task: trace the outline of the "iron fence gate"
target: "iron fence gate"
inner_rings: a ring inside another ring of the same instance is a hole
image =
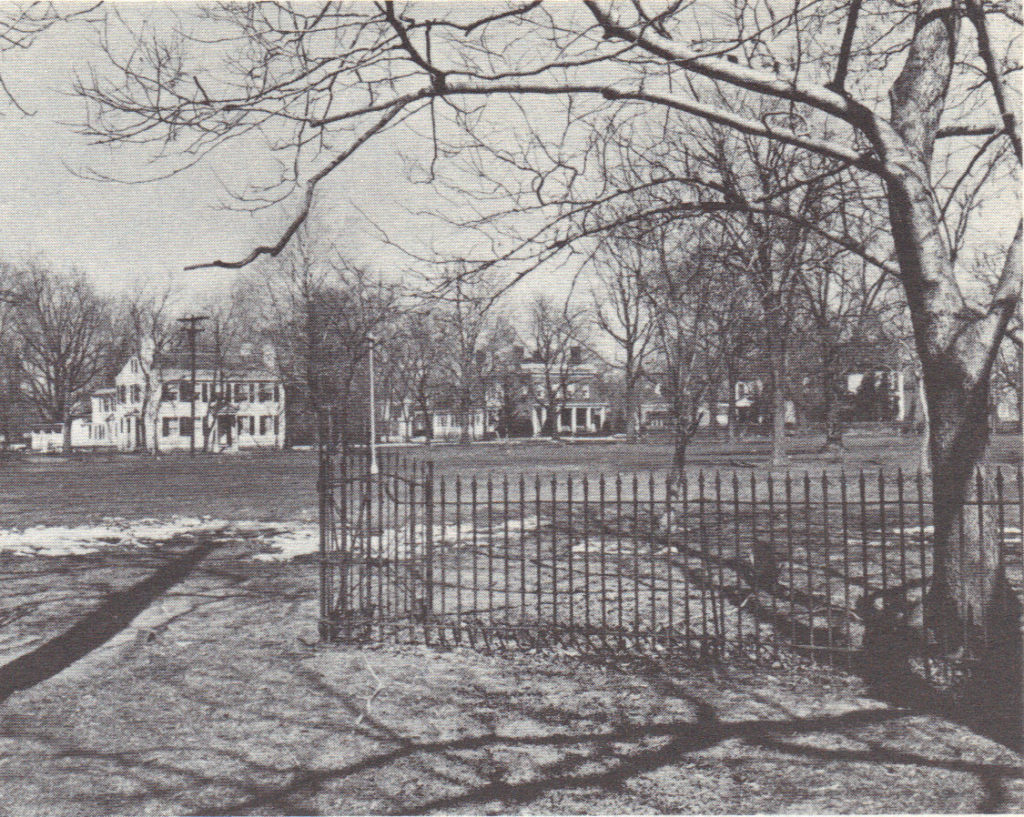
[[[559,645],[584,650],[773,659],[786,649],[841,662],[861,653],[869,637],[879,646],[912,658],[924,675],[933,672],[938,655],[921,602],[932,568],[930,486],[923,474],[784,475],[697,472],[678,482],[652,475],[438,477],[432,463],[408,460],[390,453],[381,457],[379,474],[372,474],[366,456],[321,457],[321,616],[324,635],[349,640],[391,639],[421,643],[543,647]],[[996,527],[1006,574],[1018,593],[1021,587],[1021,471],[997,472],[990,496],[979,489],[969,510]]]

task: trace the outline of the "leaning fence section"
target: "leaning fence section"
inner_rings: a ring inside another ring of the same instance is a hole
[[[935,649],[922,600],[932,573],[931,485],[923,474],[792,474],[696,472],[678,480],[650,475],[439,477],[432,465],[387,455],[374,474],[365,457],[325,458],[321,464],[321,612],[326,630],[337,637],[483,646],[571,647],[581,650],[772,660],[783,652],[815,655],[830,662],[849,660],[864,648],[866,636],[882,633],[929,673]],[[994,527],[1006,575],[1019,592],[1022,584],[1022,478],[1019,470],[998,471],[986,490],[980,483],[967,512]]]

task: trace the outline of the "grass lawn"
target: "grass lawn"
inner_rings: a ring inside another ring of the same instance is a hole
[[[0,528],[24,528],[32,525],[86,524],[110,517],[137,518],[165,518],[178,515],[230,520],[316,521],[316,454],[307,450],[214,456],[175,453],[157,456],[102,454],[67,458],[56,456],[12,457],[0,463]],[[667,472],[672,450],[666,441],[630,443],[624,440],[594,440],[558,442],[524,440],[507,443],[419,445],[393,449],[401,456],[434,460],[438,477],[535,474]],[[820,436],[794,437],[789,440],[790,467],[794,472],[865,468],[913,471],[917,468],[917,440],[908,436],[847,435],[848,449],[841,461],[818,454]],[[768,457],[768,441],[761,439],[730,441],[699,438],[692,446],[690,461],[692,468],[748,469],[764,467]],[[991,461],[1014,466],[1021,464],[1020,435],[998,435],[991,446]]]
[[[0,673],[0,778],[4,814],[169,814],[813,812],[1020,812],[1024,807],[1020,756],[944,719],[890,706],[871,697],[855,679],[802,669],[608,667],[567,656],[494,656],[412,647],[322,647],[315,644],[315,567],[309,563],[263,564],[250,559],[244,542],[223,541],[200,562],[187,555],[199,542],[184,538],[143,554],[110,553],[74,558],[11,559],[4,566],[5,604],[34,596],[43,576],[74,576],[76,595],[91,602],[65,607],[66,619],[22,619],[22,645],[8,645]],[[75,620],[80,632],[113,632],[67,667],[47,656],[46,641],[67,632]],[[109,620],[104,598],[139,612],[133,620]]]

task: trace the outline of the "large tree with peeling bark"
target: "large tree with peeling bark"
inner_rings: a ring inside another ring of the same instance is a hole
[[[876,185],[887,211],[895,263],[874,248],[827,236],[900,280],[910,312],[927,395],[935,502],[935,576],[930,596],[951,628],[983,646],[1001,593],[998,544],[962,511],[987,446],[990,374],[1021,291],[1021,226],[1006,241],[1002,273],[990,299],[978,304],[967,297],[957,277],[963,254],[957,243],[967,232],[954,229],[964,190],[985,180],[983,195],[1014,189],[1021,161],[1016,52],[1021,15],[1014,5],[984,0],[888,2],[863,8],[860,0],[835,0],[796,6],[763,0],[716,8],[712,19],[700,2],[663,5],[584,3],[549,7],[536,0],[506,6],[355,4],[225,6],[203,12],[206,37],[181,24],[164,38],[144,28],[127,43],[124,36],[105,38],[111,63],[83,78],[78,89],[92,103],[86,130],[102,141],[150,144],[161,154],[188,163],[238,137],[263,134],[272,150],[289,152],[282,175],[253,193],[253,204],[266,207],[268,195],[299,193],[299,214],[275,241],[236,261],[202,262],[232,268],[281,252],[305,217],[317,185],[342,166],[365,143],[420,117],[439,160],[483,144],[500,154],[514,119],[534,126],[561,105],[567,126],[610,107],[652,112],[668,119],[686,115],[816,154]],[[522,241],[499,244],[479,266],[558,252],[579,236],[579,219],[553,221]],[[581,184],[580,164],[541,140],[530,148],[548,161],[543,175],[526,166],[521,189],[532,193],[543,210],[550,187]],[[729,89],[780,100],[793,108],[784,119],[752,117],[729,105]],[[985,174],[983,167],[1006,144],[1006,172]],[[806,124],[819,116],[829,120],[828,137]],[[489,178],[497,200],[513,181]],[[713,206],[748,209],[750,205],[721,197]],[[966,530],[966,547],[951,546],[959,528]],[[595,188],[593,198],[627,194]],[[710,199],[703,196],[692,208],[708,208]],[[780,213],[779,218],[801,220],[800,213]]]

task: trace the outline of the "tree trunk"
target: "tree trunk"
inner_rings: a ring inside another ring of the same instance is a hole
[[[785,416],[786,412],[785,371],[785,350],[780,333],[773,331],[768,340],[769,363],[772,394],[772,429],[770,463],[772,467],[781,467],[787,463],[785,436],[786,431]]]
[[[929,413],[923,377],[918,376],[918,400],[920,407],[923,427],[920,440],[918,459],[918,467],[922,474],[931,474],[930,439],[930,426]]]
[[[840,409],[839,402],[836,398],[836,379],[835,374],[836,362],[832,347],[828,345],[822,352],[823,365],[822,380],[824,407],[824,416],[826,428],[824,444],[821,451],[837,453],[844,451],[843,434],[844,430],[840,416]]]
[[[673,447],[672,472],[675,483],[685,479],[686,452],[689,440],[691,436],[690,425],[686,418],[678,414],[675,420],[675,429]]]
[[[968,309],[956,280],[954,266],[942,232],[929,177],[932,147],[951,66],[956,32],[948,5],[926,2],[918,9],[918,27],[903,70],[890,91],[893,128],[878,122],[875,137],[884,150],[886,162],[886,189],[893,239],[921,363],[929,421],[929,445],[933,475],[934,573],[926,598],[927,621],[944,648],[959,648],[979,659],[982,677],[992,679],[991,694],[998,695],[994,679],[1011,677],[1020,697],[1020,653],[1019,604],[1007,587],[994,530],[985,513],[965,505],[974,491],[976,469],[983,463],[989,438],[988,405],[991,371],[1008,322],[1018,304],[1022,228],[1020,223],[1006,258],[998,295],[988,312],[980,316]]]
[[[71,426],[72,420],[70,412],[66,412],[63,420],[62,439],[63,453],[71,453],[72,449],[72,443]]]
[[[935,565],[932,585],[929,591],[929,611],[940,641],[948,648],[965,647],[976,655],[988,642],[988,628],[1000,614],[992,606],[1001,577],[1000,543],[991,509],[977,501],[995,499],[994,484],[986,476],[983,464],[989,437],[987,382],[970,385],[953,382],[948,376],[929,381],[930,450],[933,469],[933,496]]]
[[[934,546],[934,573],[927,597],[931,624],[944,644],[962,643],[975,654],[993,658],[992,626],[1007,614],[997,543],[983,514],[964,512],[976,468],[983,462],[989,435],[987,411],[991,370],[1007,324],[1019,301],[1022,228],[1020,222],[1006,259],[998,293],[989,312],[979,316],[968,309],[956,279],[952,256],[944,238],[930,176],[933,147],[950,82],[960,21],[956,8],[941,0],[922,0],[916,10],[916,27],[903,66],[890,91],[891,123],[872,118],[864,123],[883,160],[891,232],[911,318],[925,386],[933,476]],[[1019,644],[1020,632],[1015,628],[1014,642]]]
[[[556,440],[560,438],[560,428],[559,430],[560,418],[558,415],[558,405],[556,402],[549,404],[547,412],[547,423],[549,430],[549,434],[552,439]]]
[[[636,399],[636,385],[633,377],[627,376],[624,399],[624,406],[627,436],[630,441],[636,441],[638,437],[638,423]]]
[[[630,344],[626,349],[625,373],[624,386],[625,384],[624,405],[625,419],[627,438],[631,441],[635,441],[638,437],[638,424],[636,400],[637,374],[635,369],[634,350]]]
[[[737,428],[736,385],[736,375],[733,366],[727,363],[726,368],[727,389],[728,393],[727,398],[727,415],[728,437],[731,442],[735,442],[737,438]]]

